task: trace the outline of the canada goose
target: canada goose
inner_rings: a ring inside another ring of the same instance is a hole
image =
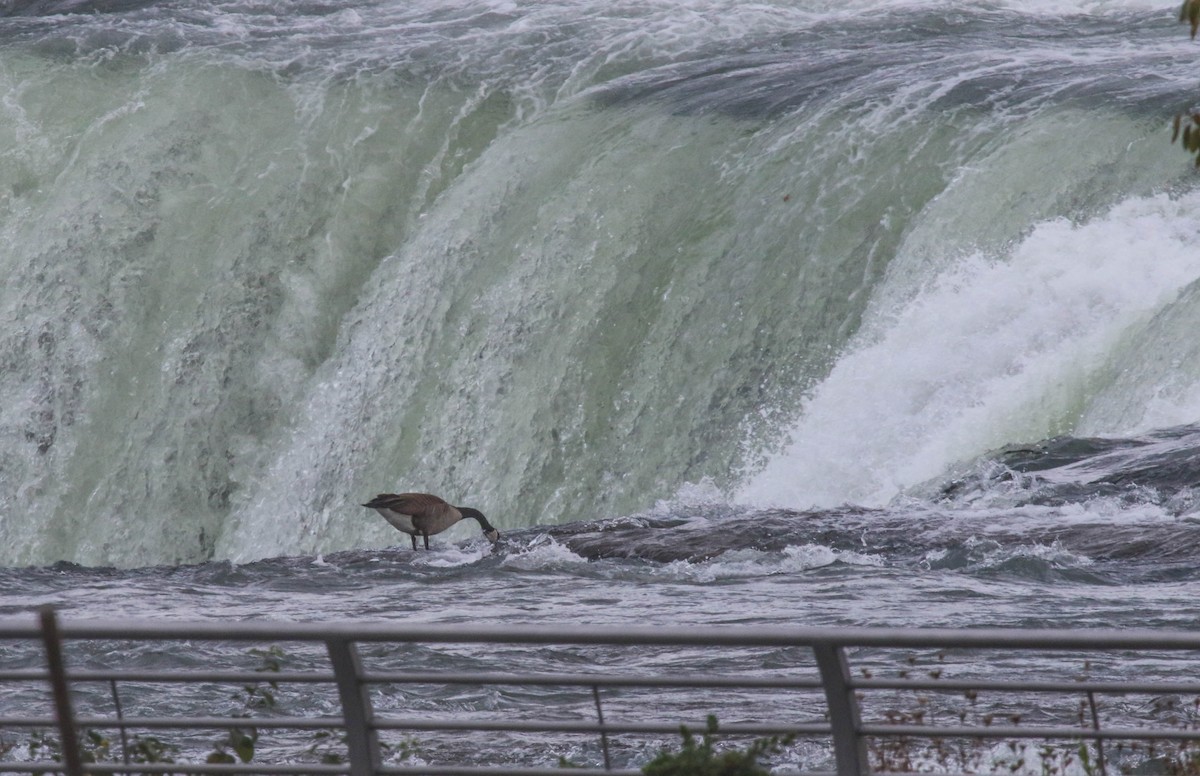
[[[375,510],[397,529],[411,535],[413,550],[417,550],[417,535],[423,536],[425,549],[429,550],[429,536],[443,532],[464,518],[473,518],[479,522],[486,537],[493,543],[499,540],[499,533],[477,509],[453,506],[437,496],[421,493],[403,493],[399,494],[380,494],[362,506]]]

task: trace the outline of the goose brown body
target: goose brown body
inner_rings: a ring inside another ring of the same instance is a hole
[[[434,495],[422,493],[402,493],[398,494],[379,494],[362,506],[375,510],[397,529],[411,536],[413,550],[417,550],[417,536],[423,537],[425,549],[429,550],[429,537],[444,531],[465,518],[477,519],[489,541],[496,542],[499,538],[499,533],[478,509],[454,506]]]

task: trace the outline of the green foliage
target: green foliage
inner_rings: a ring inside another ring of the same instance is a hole
[[[236,728],[230,731],[230,746],[242,763],[249,763],[253,758],[258,737],[257,729],[253,728],[244,729]]]
[[[1189,24],[1191,37],[1195,40],[1200,24],[1200,0],[1184,0],[1181,7],[1179,18],[1180,22]]]
[[[1195,165],[1200,168],[1200,112],[1195,112],[1186,116],[1182,114],[1176,115],[1173,126],[1172,143],[1179,141],[1186,152],[1195,157]],[[1200,0],[1193,0],[1198,8],[1200,8]]]
[[[347,737],[345,733],[336,733],[330,730],[318,730],[313,733],[312,740],[306,750],[307,754],[322,764],[338,765],[346,763]],[[381,753],[391,756],[393,752],[396,760],[402,762],[418,755],[420,751],[418,742],[411,738],[407,738],[394,745],[383,741],[377,742]]]
[[[1173,124],[1172,143],[1179,141],[1183,149],[1195,159],[1195,166],[1200,169],[1200,112],[1193,111],[1189,114],[1176,114]],[[1195,39],[1200,28],[1200,0],[1183,0],[1180,10],[1179,21],[1189,25],[1191,38]]]
[[[47,761],[62,762],[62,747],[58,739],[51,734],[35,729],[30,735],[30,740],[28,744],[28,752],[30,760],[39,761]],[[43,771],[34,771],[32,776],[43,776]]]
[[[1091,749],[1086,741],[1081,741],[1078,746],[1077,753],[1080,767],[1087,776],[1092,776],[1100,772],[1092,761],[1091,756]],[[1050,757],[1043,757],[1043,762],[1049,761]]]
[[[273,680],[268,680],[265,687],[262,682],[251,685],[244,685],[242,689],[244,706],[247,712],[254,709],[270,711],[274,711],[278,704],[274,693],[278,690],[278,683]],[[249,654],[259,658],[260,663],[254,670],[258,672],[269,673],[280,673],[286,653],[276,644],[265,650],[259,649],[250,649]]]
[[[1154,697],[1144,708],[1148,713],[1145,739],[1116,740],[1090,735],[1101,730],[1102,708],[1096,693],[1085,686],[1095,681],[1091,664],[1085,661],[1082,673],[1074,678],[1082,684],[1077,716],[1079,730],[1086,731],[1078,740],[1048,739],[1043,741],[973,737],[968,732],[949,740],[931,736],[881,735],[867,737],[867,750],[872,771],[898,774],[934,772],[1008,774],[1039,773],[1044,776],[1200,776],[1200,740],[1166,741],[1152,738],[1152,732],[1176,729],[1189,732],[1200,731],[1200,696],[1188,702],[1176,695]],[[890,705],[878,709],[882,724],[904,726],[931,724],[936,726],[935,713],[955,719],[961,728],[986,728],[1003,721],[1015,726],[1021,723],[1021,715],[983,702],[981,690],[963,690],[964,703],[953,704],[951,691],[935,693],[939,702],[931,704],[930,695],[922,689],[897,691]],[[927,672],[932,679],[941,678],[941,670]],[[904,669],[898,673],[904,678],[912,673]],[[871,679],[872,673],[863,668],[863,676]]]
[[[80,758],[83,763],[97,763],[108,759],[111,749],[111,741],[96,731],[84,729],[80,733]],[[31,759],[62,762],[62,746],[60,740],[51,733],[36,730],[31,733],[28,750]]]
[[[381,750],[388,752],[394,751],[396,759],[401,762],[406,761],[413,757],[418,756],[421,752],[419,743],[416,739],[410,738],[406,738],[396,746],[389,745],[381,742],[380,745]]]
[[[134,735],[132,741],[129,746],[128,755],[130,761],[140,763],[174,763],[179,751],[177,747],[152,736]]]
[[[130,763],[173,763],[178,751],[177,747],[167,744],[152,736],[133,735],[126,754]],[[80,732],[80,756],[83,763],[102,763],[115,759],[112,740],[94,730],[85,729]],[[28,745],[29,759],[62,762],[62,748],[61,741],[51,733],[35,730],[31,733]],[[35,776],[39,776],[45,772],[34,771]],[[172,776],[168,773],[163,776]]]
[[[769,770],[758,762],[761,757],[778,753],[793,740],[792,736],[757,739],[745,750],[734,749],[717,752],[715,748],[718,725],[716,717],[710,714],[707,719],[707,728],[699,743],[687,727],[680,728],[683,739],[681,751],[675,752],[662,751],[642,768],[645,776],[769,776]]]
[[[335,765],[343,764],[346,758],[343,753],[346,749],[345,734],[339,736],[329,730],[318,730],[313,733],[313,741],[308,747],[306,751],[321,763]]]
[[[246,765],[254,759],[259,733],[255,726],[231,728],[226,739],[217,742],[213,752],[208,755],[206,762],[212,764],[235,764],[239,761]],[[232,698],[241,703],[242,708],[232,715],[238,718],[251,718],[256,711],[275,712],[279,705],[275,694],[279,684],[273,680],[244,685]],[[267,649],[251,649],[247,652],[260,660],[254,671],[266,673],[279,673],[287,654],[275,644]]]
[[[266,650],[254,648],[247,650],[249,654],[260,658],[260,665],[253,670],[260,672],[267,672],[280,673],[286,653],[277,645],[273,645]],[[272,686],[276,686],[274,682],[271,682]]]

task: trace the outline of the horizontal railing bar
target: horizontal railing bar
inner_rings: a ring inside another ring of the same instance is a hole
[[[703,677],[571,674],[441,673],[434,672],[406,673],[365,673],[361,681],[377,684],[459,684],[468,685],[649,687],[781,689],[820,689],[822,685],[818,679],[726,676]],[[852,689],[891,690],[1024,692],[1134,694],[1200,694],[1200,682],[1043,681],[948,679],[859,679],[850,680]],[[334,683],[333,673],[128,671],[76,670],[65,673],[69,681],[76,682],[216,683],[272,682],[277,684],[296,683]],[[49,673],[43,670],[0,671],[0,681],[48,681]]]
[[[568,674],[446,673],[389,673],[366,673],[360,681],[376,684],[447,684],[535,686],[570,686],[783,689],[820,689],[822,685],[818,679],[722,676],[705,677]],[[872,679],[851,679],[850,686],[854,689],[887,690],[1027,692],[1133,694],[1200,694],[1200,682],[1044,681],[945,679]],[[112,671],[79,670],[67,672],[66,677],[73,682],[216,683],[272,682],[277,684],[296,683],[334,683],[333,673]],[[49,673],[43,670],[0,671],[0,681],[48,681]]]
[[[406,672],[365,673],[360,681],[376,684],[458,684],[467,685],[651,687],[699,688],[798,689],[818,689],[822,687],[818,679],[722,676],[697,677],[673,676],[655,677],[628,675],[560,674],[521,674],[474,672],[466,673]],[[112,681],[158,683],[230,683],[271,682],[279,684],[294,683],[334,683],[333,673],[215,672],[195,672],[78,670],[65,673],[70,682],[107,682]],[[43,670],[0,671],[0,681],[48,681],[49,673]]]
[[[349,774],[348,765],[295,764],[267,765],[261,763],[237,764],[186,763],[84,763],[83,770],[92,774],[172,774],[183,770],[190,774],[299,774]],[[546,776],[579,776],[642,776],[642,771],[620,768],[609,770],[598,768],[533,768],[529,766],[445,765],[411,765],[407,766],[381,765],[376,770],[377,774],[387,774],[417,776]],[[0,774],[35,774],[39,772],[62,772],[62,763],[46,762],[0,763]],[[835,771],[809,771],[777,770],[772,772],[773,776],[836,776]]]
[[[976,660],[997,652],[1024,651],[1029,659],[1058,666],[1063,677],[1079,674],[1064,663],[1106,652],[1118,660],[1136,655],[1175,662],[1161,672],[1185,681],[1123,681],[1062,678],[1039,671],[1031,681],[940,677],[940,667],[911,667],[910,676],[851,678],[839,688],[865,694],[875,691],[1001,693],[1019,703],[1021,693],[1055,693],[1071,700],[1092,694],[1092,721],[1098,723],[1095,695],[1200,695],[1200,681],[1186,681],[1195,672],[1173,668],[1200,655],[1200,632],[1133,630],[1073,630],[736,627],[655,627],[491,626],[377,623],[66,621],[58,623],[62,641],[101,640],[118,642],[220,642],[233,648],[241,645],[303,643],[326,646],[331,654],[352,652],[361,644],[414,644],[438,654],[438,645],[486,644],[504,647],[539,644],[746,649],[808,648],[820,655],[832,651],[879,661],[884,654],[899,659],[915,650],[977,651]],[[111,682],[115,716],[66,717],[70,724],[98,730],[226,730],[238,728],[345,731],[374,739],[376,733],[493,733],[585,736],[624,734],[677,738],[682,724],[668,721],[606,720],[596,692],[597,719],[517,719],[500,711],[462,711],[462,718],[430,719],[415,710],[394,709],[398,716],[372,715],[370,697],[343,710],[347,716],[182,717],[122,716],[116,683],[179,684],[327,684],[352,682],[356,691],[364,685],[448,685],[587,688],[610,687],[742,690],[821,690],[820,678],[804,676],[812,660],[797,649],[787,676],[683,675],[680,663],[666,676],[622,674],[399,671],[394,669],[364,672],[356,660],[349,672],[334,661],[340,676],[320,671],[273,672],[238,670],[191,671],[88,669],[66,672],[71,683]],[[1114,728],[1084,727],[1070,714],[1033,724],[1017,716],[995,715],[996,725],[968,724],[964,716],[945,726],[931,725],[932,715],[917,724],[860,723],[854,711],[852,734],[879,741],[907,738],[931,740],[1079,741],[1200,741],[1200,729],[1155,727],[1124,713]],[[87,764],[82,772],[96,774],[185,772],[200,774],[362,774],[558,776],[563,770],[541,766],[439,766],[396,763],[380,766],[375,748],[368,760],[358,755],[352,764],[173,763],[151,764]],[[801,738],[837,738],[834,727],[817,712],[755,715],[766,721],[721,724],[721,736],[794,735]],[[0,618],[0,640],[27,639],[35,649],[43,633],[36,618]],[[0,728],[57,727],[56,717],[22,717],[0,718]],[[0,670],[0,682],[45,682],[51,678],[46,670]],[[0,773],[64,770],[60,763],[0,763]],[[637,775],[635,770],[603,771],[592,766],[581,773]],[[698,721],[686,727],[701,734],[708,724]],[[460,736],[465,741],[493,740],[488,736]],[[808,721],[785,725],[778,721],[800,717]],[[846,712],[835,710],[835,720],[846,719]],[[953,659],[947,673],[960,673]]]
[[[189,774],[345,774],[350,771],[348,765],[308,764],[219,764],[180,762],[176,763],[84,763],[84,772],[103,774],[128,773],[174,773],[183,771]],[[382,765],[375,771],[380,774],[419,776],[498,776],[564,776],[564,769],[559,767],[499,766],[396,766]],[[62,772],[63,765],[54,761],[0,762],[0,773]],[[577,768],[573,767],[565,771],[572,776],[641,776],[642,770],[628,769]],[[772,771],[775,776],[837,776],[833,771],[788,771]]]
[[[123,727],[130,729],[157,729],[161,728],[230,729],[253,727],[271,729],[339,729],[344,726],[342,718],[329,716],[308,718],[300,717],[124,717],[120,719],[113,717],[78,716],[75,720],[80,727],[100,729],[112,729]],[[0,719],[0,727],[28,727],[57,726],[56,718],[33,718],[11,717]]]
[[[381,774],[410,774],[414,776],[454,776],[460,774],[464,776],[562,776],[642,776],[643,770],[621,769],[544,767],[478,766],[456,767],[448,766],[383,766],[376,770]],[[772,776],[838,776],[832,771],[772,770]]]
[[[496,776],[642,776],[642,770],[620,769],[606,770],[602,768],[523,767],[509,766],[418,766],[398,767],[383,766],[376,770],[379,774],[407,774],[414,776]]]
[[[614,687],[655,688],[821,689],[820,681],[815,679],[722,676],[702,678],[575,674],[548,674],[448,673],[367,673],[360,680],[374,684],[411,684]],[[1149,683],[1114,681],[1017,681],[939,679],[935,680],[885,679],[857,679],[850,682],[850,688],[869,690],[911,690],[953,692],[972,690],[993,692],[1039,692],[1067,694],[1094,692],[1108,694],[1200,694],[1200,682],[1159,682]],[[70,682],[216,683],[272,682],[277,684],[298,683],[334,683],[332,673],[126,672],[89,670],[66,672]],[[48,681],[49,675],[44,670],[0,672],[0,681]]]
[[[707,723],[701,721],[690,723],[652,723],[607,721],[602,725],[594,721],[502,720],[457,720],[401,719],[377,716],[371,723],[376,730],[502,732],[610,733],[629,733],[678,735],[682,725],[695,732],[704,732]],[[807,723],[784,725],[745,723],[732,723],[719,725],[719,735],[778,735],[829,736],[831,731],[829,723]]]
[[[315,774],[349,774],[349,765],[311,764],[290,763],[286,764],[239,763],[235,764],[222,764],[179,762],[175,763],[85,763],[81,766],[84,772],[103,774],[130,773],[174,773],[185,772],[189,774],[294,774],[300,775]],[[37,762],[28,761],[24,762],[0,762],[0,773],[63,773],[64,767],[61,762],[47,761]]]
[[[377,673],[368,672],[360,679],[365,682],[379,684],[462,684],[527,686],[632,687],[785,689],[820,689],[822,685],[818,679],[722,676],[697,677],[572,674],[518,674],[484,673],[440,674],[435,672]]]
[[[860,735],[889,738],[905,736],[928,738],[1054,738],[1136,740],[1200,740],[1200,730],[1161,728],[1087,728],[1068,726],[925,726],[864,723],[860,729]],[[596,722],[586,721],[575,722],[522,720],[411,720],[384,717],[373,720],[372,727],[382,730],[497,732],[545,732],[591,734],[600,733],[677,734],[682,724],[696,732],[705,730],[705,723],[678,723],[606,722],[603,726]],[[343,727],[340,718],[307,718],[155,717],[151,718],[129,717],[119,720],[111,718],[79,717],[76,722],[82,727],[96,729],[126,728],[131,729],[231,729],[251,727],[270,729],[330,729]],[[782,735],[821,736],[831,734],[828,723],[773,725],[748,723],[730,723],[719,726],[721,735]],[[52,727],[56,721],[52,718],[2,718],[0,727]]]
[[[273,621],[238,622],[194,621],[186,622],[86,620],[62,619],[60,626],[63,639],[158,640],[162,641],[203,640],[265,642],[294,641],[327,642],[331,640],[352,642],[570,644],[669,646],[789,647],[821,644],[845,647],[910,648],[957,648],[990,650],[1037,649],[1052,651],[1089,649],[1106,650],[1200,650],[1200,633],[1174,630],[1124,629],[1069,630],[980,628],[968,629],[864,627],[860,628],[802,628],[767,626],[729,628],[720,626],[672,627],[635,626],[616,629],[600,626],[500,626],[433,624],[378,624],[323,622],[293,623]],[[0,639],[35,639],[41,636],[35,617],[0,617]]]
[[[349,766],[314,765],[278,765],[248,764],[230,765],[195,763],[133,763],[129,764],[87,763],[83,765],[84,772],[102,774],[131,773],[177,773],[182,771],[191,774],[349,774]],[[481,767],[415,766],[406,768],[380,767],[376,772],[382,774],[409,774],[413,776],[446,776],[479,774],[489,776],[564,776],[563,768],[513,767]],[[24,762],[20,763],[0,763],[0,773],[15,773],[62,772],[64,766],[57,762]],[[641,776],[642,771],[625,769],[570,768],[570,776]],[[779,771],[780,776],[818,776],[820,774]]]
[[[882,738],[911,737],[948,739],[971,738],[1068,739],[1141,740],[1200,740],[1200,730],[1192,730],[1161,728],[1090,728],[1063,726],[1018,726],[1012,725],[974,726],[935,726],[862,724],[859,733],[864,736]]]
[[[128,773],[175,773],[181,771],[192,774],[345,774],[350,771],[348,765],[306,764],[219,764],[180,762],[176,763],[84,763],[84,772],[103,774]],[[455,774],[489,776],[563,776],[563,768],[508,766],[380,766],[376,772],[382,774],[421,776],[451,776]],[[62,772],[63,764],[55,761],[0,762],[0,773]],[[641,776],[642,770],[571,767],[568,772],[573,776]],[[812,771],[808,772],[778,771],[779,776],[836,776],[831,772]]]
[[[345,765],[291,764],[272,765],[260,764],[216,764],[181,762],[177,763],[84,763],[83,772],[102,774],[131,773],[176,773],[182,771],[191,774],[349,774],[349,767]],[[564,769],[559,767],[496,766],[380,766],[375,773],[416,776],[564,776]],[[0,763],[0,773],[62,772],[63,766],[58,761]],[[566,770],[572,776],[641,776],[642,770],[629,769],[573,768]],[[790,771],[772,771],[777,776],[837,776],[831,771]]]
[[[603,726],[595,721],[552,721],[496,719],[452,720],[406,719],[378,717],[372,721],[372,727],[381,730],[500,732],[548,732],[594,734],[602,732],[613,733],[678,734],[682,724],[694,731],[705,731],[706,722],[680,723],[606,722]],[[341,717],[304,718],[288,717],[128,717],[119,720],[111,717],[79,717],[75,720],[80,727],[102,730],[123,727],[129,730],[148,729],[232,729],[252,727],[264,729],[340,729],[344,726]],[[731,735],[764,735],[787,734],[822,736],[831,734],[828,723],[773,725],[745,723],[731,723],[720,725],[720,733]],[[57,723],[54,718],[0,718],[0,727],[52,727]]]
[[[233,683],[256,682],[293,683],[332,683],[336,680],[331,672],[253,672],[151,671],[91,670],[69,670],[64,673],[70,682],[108,682],[114,680],[122,682],[170,683]],[[46,670],[29,669],[27,670],[0,671],[0,681],[47,681],[50,675]]]
[[[852,689],[870,689],[940,691],[964,691],[969,690],[1007,692],[1045,692],[1067,694],[1092,692],[1110,694],[1200,694],[1200,682],[1153,682],[1101,681],[1067,681],[971,680],[949,679],[918,680],[898,679],[856,679],[849,682]]]

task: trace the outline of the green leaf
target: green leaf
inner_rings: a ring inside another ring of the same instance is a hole
[[[757,761],[762,754],[779,752],[781,739],[777,738],[760,740],[753,743],[746,750],[730,749],[717,754],[714,749],[719,728],[716,718],[710,715],[706,721],[706,731],[701,742],[697,745],[696,738],[686,726],[681,727],[682,745],[678,752],[660,751],[657,756],[643,767],[644,776],[768,776],[769,771]]]
[[[240,760],[244,763],[248,763],[252,760],[254,755],[255,742],[257,735],[253,731],[250,736],[240,731],[231,731],[231,742],[234,750]]]
[[[1179,21],[1190,24],[1191,36],[1194,40],[1200,27],[1200,0],[1184,0],[1180,10],[1180,14]]]

